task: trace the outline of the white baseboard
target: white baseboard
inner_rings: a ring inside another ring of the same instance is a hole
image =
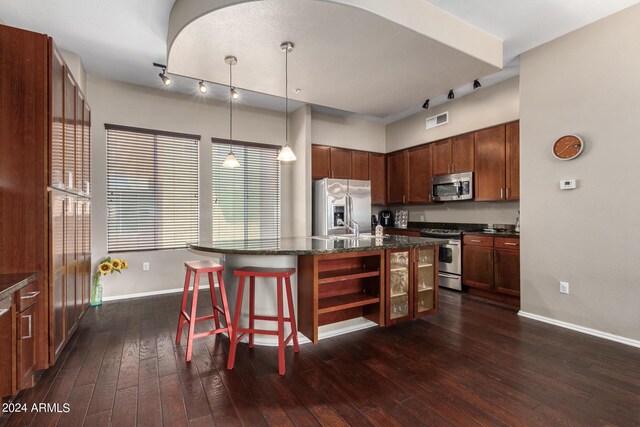
[[[175,293],[181,293],[183,290],[183,288],[173,288],[175,289],[170,289],[137,293],[103,297],[104,302],[135,298],[139,298],[144,297]],[[209,290],[209,284],[203,284],[198,288],[201,290]]]
[[[640,348],[640,341],[608,333],[594,329],[585,327],[562,321],[534,314],[520,310],[517,315],[550,324],[579,332],[605,339],[635,347]]]

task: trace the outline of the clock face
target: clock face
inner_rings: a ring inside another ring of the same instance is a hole
[[[566,135],[559,138],[553,145],[552,149],[553,155],[557,158],[561,160],[570,160],[574,159],[579,156],[582,152],[584,148],[584,142],[579,136],[575,135]]]

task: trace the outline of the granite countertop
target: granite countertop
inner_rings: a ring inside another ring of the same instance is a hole
[[[0,299],[2,299],[9,296],[13,293],[25,287],[34,281],[39,277],[40,273],[36,272],[30,272],[28,273],[20,273],[4,274],[0,274]]]
[[[250,255],[315,255],[336,253],[376,251],[380,250],[434,246],[447,241],[442,239],[425,238],[405,236],[390,236],[383,238],[366,238],[343,240],[328,240],[324,237],[296,237],[266,240],[254,240],[222,241],[216,242],[208,241],[188,243],[189,249],[218,253]]]

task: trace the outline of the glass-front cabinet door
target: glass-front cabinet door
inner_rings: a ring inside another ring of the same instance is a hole
[[[387,264],[388,268],[387,281],[387,316],[386,323],[390,324],[413,317],[413,295],[411,283],[413,276],[411,266],[411,250],[400,250],[398,251],[387,251]]]
[[[435,254],[435,249],[432,247],[415,249],[414,256],[414,261],[415,269],[414,278],[415,296],[414,300],[415,308],[415,317],[426,314],[436,308],[437,290],[436,282],[437,260]]]

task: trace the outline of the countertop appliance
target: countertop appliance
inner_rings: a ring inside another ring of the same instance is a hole
[[[448,239],[448,242],[439,246],[439,260],[438,264],[439,268],[439,286],[457,290],[462,290],[462,230],[458,229],[422,229],[419,234],[423,237],[427,237]]]
[[[451,174],[432,177],[432,193],[433,201],[450,201],[469,200],[473,198],[473,172],[463,172],[465,173]]]
[[[389,227],[394,226],[394,217],[392,211],[388,210],[384,210],[379,212],[379,223],[384,227]]]
[[[371,186],[369,181],[324,178],[313,182],[313,235],[347,234],[351,232],[344,224],[354,227],[353,221],[358,224],[361,233],[371,233]]]

